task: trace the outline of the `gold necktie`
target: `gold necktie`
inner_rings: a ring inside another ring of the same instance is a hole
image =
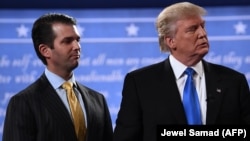
[[[66,90],[67,96],[67,98],[69,103],[72,116],[75,129],[76,134],[78,139],[78,141],[84,141],[85,139],[86,129],[83,112],[81,108],[80,104],[76,96],[72,87],[74,85],[70,82],[66,82],[61,86]]]

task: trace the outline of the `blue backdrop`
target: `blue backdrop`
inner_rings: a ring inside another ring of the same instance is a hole
[[[79,23],[78,28],[82,37],[81,43],[82,47],[82,55],[80,65],[75,72],[77,80],[86,85],[102,93],[106,96],[111,114],[114,126],[121,99],[121,92],[123,84],[123,80],[126,73],[137,68],[157,62],[166,58],[168,54],[160,53],[155,25],[155,19],[161,9],[104,9],[100,10],[96,9],[87,9],[83,10],[77,9],[72,10],[66,9],[26,10],[22,9],[16,10],[11,10],[0,10],[0,100],[0,136],[2,136],[3,121],[5,117],[6,107],[11,96],[27,86],[38,78],[44,70],[44,66],[35,54],[30,34],[32,25],[35,19],[41,15],[48,12],[62,12],[76,17]],[[210,52],[205,58],[206,60],[227,66],[239,71],[245,74],[250,85],[250,6],[245,7],[207,7],[208,13],[205,17],[208,36],[210,43]]]

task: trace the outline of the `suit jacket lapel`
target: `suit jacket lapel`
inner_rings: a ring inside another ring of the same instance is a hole
[[[72,139],[75,138],[74,126],[70,116],[66,108],[54,89],[50,84],[48,80],[45,75],[44,73],[40,78],[38,82],[38,84],[41,89],[42,90],[37,92],[40,98],[42,103],[47,109],[54,118],[55,120],[53,121],[58,122],[58,126],[61,126],[60,130],[66,130],[62,132],[64,133],[68,133],[67,137],[68,136],[72,136]],[[65,128],[66,127],[68,128]]]
[[[169,58],[165,61],[164,72],[167,75],[164,75],[164,85],[169,86],[163,91],[168,92],[168,98],[166,99],[171,99],[168,101],[170,105],[172,105],[173,109],[172,107],[173,116],[175,116],[176,120],[179,124],[186,124],[187,122],[183,105],[181,99],[180,94],[178,90],[178,85],[177,87],[175,76],[172,68],[170,64]],[[164,88],[166,88],[165,86]]]
[[[222,84],[221,82],[220,75],[212,69],[210,64],[204,61],[203,62],[204,67],[206,84],[207,98],[207,109],[206,124],[214,124],[216,120],[217,115],[218,115],[221,103],[223,96],[223,89],[221,85]]]
[[[92,115],[91,111],[92,112],[96,110],[91,110],[89,109],[93,109],[95,108],[91,106],[94,105],[90,102],[93,101],[88,98],[90,98],[89,96],[89,92],[85,87],[81,85],[77,82],[76,81],[78,89],[79,90],[81,95],[84,102],[84,106],[85,106],[86,113],[83,113],[86,115],[87,119],[87,126],[88,124],[87,136],[88,136],[88,129],[89,131],[91,127],[91,126],[88,125],[93,125],[91,116]]]

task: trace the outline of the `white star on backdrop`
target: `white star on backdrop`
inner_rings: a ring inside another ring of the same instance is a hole
[[[234,24],[235,31],[236,29],[236,34],[245,34],[246,32],[247,25],[242,23],[241,21],[239,22],[235,25]]]
[[[16,28],[16,29],[18,33],[18,37],[27,37],[28,35],[29,27],[28,29],[25,25],[21,24],[20,26]]]
[[[85,31],[85,28],[80,26],[79,24],[77,27],[78,33],[79,31],[80,36],[83,36],[83,32]]]
[[[135,26],[133,23],[131,24],[130,25],[126,27],[126,29],[128,36],[137,36],[139,29],[139,27]]]

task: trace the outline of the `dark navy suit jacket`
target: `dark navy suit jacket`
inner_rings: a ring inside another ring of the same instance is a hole
[[[116,126],[114,132],[114,141],[156,141],[156,131],[157,125],[186,125],[187,123],[184,110],[174,74],[170,64],[169,59],[163,61],[128,73],[125,78],[122,94],[123,95],[120,110],[116,122]],[[244,75],[229,68],[207,62],[203,60],[207,95],[207,112],[206,123],[207,125],[250,124],[250,93],[247,81]]]
[[[49,82],[44,73],[38,80],[16,95],[14,95],[10,100],[7,109],[4,125],[2,141],[77,141],[74,128],[73,123],[69,114],[66,108],[58,95]],[[80,91],[84,101],[86,109],[88,130],[87,128],[87,141],[112,141],[113,131],[112,124],[109,111],[104,96],[93,90],[80,84],[77,81],[77,86],[79,91]]]

